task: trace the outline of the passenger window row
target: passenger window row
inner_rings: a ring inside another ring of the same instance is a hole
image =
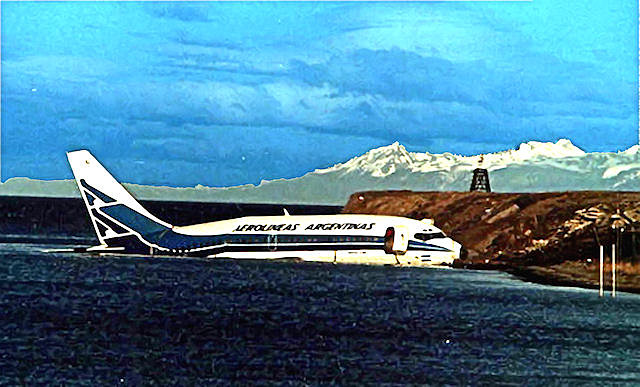
[[[373,236],[315,236],[311,235],[307,236],[278,235],[274,237],[267,235],[259,236],[228,236],[209,239],[205,241],[197,243],[188,243],[188,240],[178,244],[177,248],[181,250],[187,250],[220,244],[232,244],[275,243],[329,243],[352,242],[381,242],[380,238]]]

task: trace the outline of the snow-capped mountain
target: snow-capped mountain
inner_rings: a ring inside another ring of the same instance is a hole
[[[409,152],[399,143],[370,150],[364,154],[329,168],[316,170],[294,179],[280,179],[264,181],[257,186],[247,185],[224,188],[210,188],[199,185],[193,188],[154,187],[129,184],[124,185],[137,197],[145,199],[287,203],[329,204],[343,204],[354,191],[400,189],[421,191],[438,190],[452,190],[465,191],[469,189],[473,169],[480,167],[489,169],[492,189],[497,192],[526,192],[584,190],[640,190],[640,146],[636,145],[623,152],[613,153],[587,153],[575,146],[569,140],[563,139],[553,144],[533,141],[521,144],[517,149],[476,156],[462,156],[449,153],[438,154]],[[41,181],[22,178],[14,178],[0,185],[0,195],[19,195],[79,197],[74,181]]]

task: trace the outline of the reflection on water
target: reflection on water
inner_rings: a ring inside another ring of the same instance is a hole
[[[0,245],[0,384],[77,381],[109,383],[231,383],[287,381],[306,383],[364,383],[368,382],[545,384],[558,383],[640,382],[640,296],[622,293],[616,300],[597,298],[597,291],[528,284],[501,273],[435,269],[287,263],[128,258],[100,258],[82,255],[41,253],[42,245]]]

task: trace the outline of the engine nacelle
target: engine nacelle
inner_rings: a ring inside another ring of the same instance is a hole
[[[390,254],[395,254],[402,255],[406,253],[408,247],[409,239],[409,229],[405,226],[400,225],[393,227],[388,227],[385,233],[384,244],[384,249],[385,253]]]

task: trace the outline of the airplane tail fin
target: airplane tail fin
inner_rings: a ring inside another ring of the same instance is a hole
[[[155,247],[145,236],[172,228],[171,225],[159,219],[146,210],[95,158],[89,151],[85,150],[67,152],[67,157],[96,233],[101,244],[109,247],[129,245],[133,239],[143,243],[150,247]]]

